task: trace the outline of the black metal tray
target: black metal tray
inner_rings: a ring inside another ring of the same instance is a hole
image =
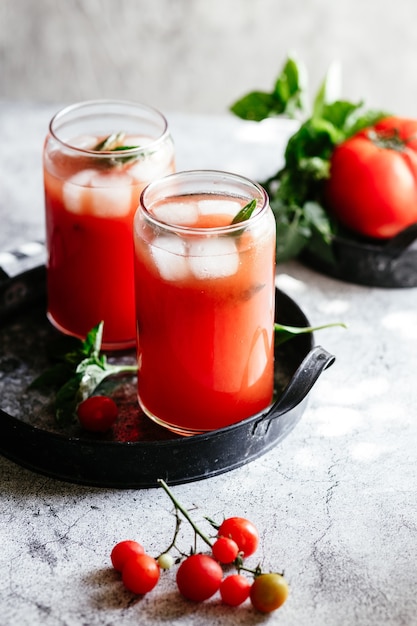
[[[417,224],[413,224],[385,242],[361,239],[352,235],[334,236],[332,240],[332,251],[334,259],[334,263],[328,261],[315,254],[313,250],[305,249],[300,258],[305,264],[322,273],[343,281],[361,285],[385,288],[409,288],[417,286]]]
[[[140,412],[137,404],[135,379],[121,379],[108,382],[106,392],[117,399],[120,410],[119,418],[111,432],[101,435],[85,433],[76,424],[67,428],[58,427],[54,420],[50,399],[28,389],[29,384],[47,366],[46,345],[58,339],[59,334],[48,322],[45,315],[45,267],[39,266],[14,276],[0,279],[0,453],[21,466],[50,477],[84,485],[119,488],[143,488],[157,486],[157,478],[163,478],[172,485],[198,480],[226,472],[245,464],[264,454],[284,438],[297,424],[305,408],[309,392],[324,369],[333,363],[334,357],[321,347],[313,347],[313,335],[300,335],[276,349],[275,382],[277,398],[272,407],[237,424],[204,434],[184,438],[175,435],[155,424]],[[276,290],[276,320],[283,324],[305,326],[309,324],[303,312],[286,294]],[[117,359],[134,360],[134,353],[118,354]]]

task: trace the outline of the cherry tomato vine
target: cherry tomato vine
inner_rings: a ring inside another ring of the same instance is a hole
[[[213,540],[198,527],[187,510],[176,498],[164,480],[159,478],[158,482],[174,504],[176,522],[172,540],[167,548],[156,557],[150,556],[139,542],[132,540],[124,540],[115,545],[111,553],[111,561],[114,568],[120,573],[124,586],[134,594],[143,595],[151,591],[158,583],[162,570],[171,569],[175,564],[179,565],[176,574],[176,585],[181,595],[189,601],[203,602],[219,592],[222,603],[229,606],[239,606],[248,599],[255,609],[263,613],[269,613],[279,608],[286,601],[289,591],[288,584],[282,572],[263,572],[260,566],[253,568],[246,567],[244,559],[256,552],[259,541],[259,534],[254,524],[245,518],[239,517],[232,517],[225,519],[219,525],[208,517],[204,518],[217,533]],[[184,518],[194,531],[194,547],[189,553],[182,551],[177,544],[180,526]],[[204,552],[198,550],[199,539],[205,544],[208,550]],[[236,571],[230,574],[227,568],[234,567]],[[179,555],[176,559],[172,553],[175,549]]]

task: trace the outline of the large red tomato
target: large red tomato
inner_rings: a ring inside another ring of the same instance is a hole
[[[417,222],[417,121],[395,117],[387,117],[375,125],[360,132],[335,148],[331,160],[330,177],[326,184],[325,193],[326,207],[344,226],[359,234],[373,238],[385,239],[392,237],[411,224]]]

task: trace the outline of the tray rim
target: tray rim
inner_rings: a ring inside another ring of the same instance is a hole
[[[403,263],[409,260],[417,262],[417,249],[412,247],[412,243],[404,247],[393,254],[388,246],[393,239],[383,240],[369,240],[344,234],[331,234],[331,247],[336,259],[334,263],[316,254],[314,250],[307,246],[299,253],[298,258],[302,264],[324,275],[350,284],[373,287],[384,289],[409,289],[417,286],[417,270],[409,281],[398,279],[395,274],[395,269]],[[367,256],[380,261],[383,267],[377,272],[375,271],[363,277],[355,276],[351,272],[347,272],[343,266],[343,260],[347,257],[343,252],[347,250],[354,251],[358,263]]]

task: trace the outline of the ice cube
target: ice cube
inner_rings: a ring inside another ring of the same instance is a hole
[[[137,160],[133,161],[129,168],[130,175],[139,183],[147,183],[155,179],[173,172],[174,170],[173,148],[171,142],[160,144],[153,152],[151,148],[149,152],[139,156]]]
[[[192,202],[166,202],[153,208],[152,209],[152,214],[159,220],[167,224],[182,225],[187,225],[191,226],[197,222],[198,218],[198,212],[197,203],[190,201]]]
[[[119,173],[95,173],[91,180],[91,185],[94,189],[92,191],[92,210],[95,215],[102,217],[121,217],[129,214],[131,210],[132,198],[132,180],[127,174]]]
[[[71,139],[68,143],[73,147],[82,149],[87,150],[92,150],[97,144],[99,140],[94,135],[81,135]]]
[[[93,170],[81,170],[68,179],[63,185],[63,199],[65,207],[68,211],[78,214],[84,212],[84,205],[88,195],[88,189],[91,183],[92,178],[97,173]]]
[[[198,204],[199,213],[202,215],[223,215],[225,214],[233,217],[242,209],[240,202],[236,200],[222,199],[205,199],[199,201]]]
[[[120,143],[122,146],[133,147],[143,147],[147,145],[153,141],[152,137],[146,136],[138,136],[126,135]]]
[[[162,235],[155,238],[152,243],[151,252],[154,261],[162,278],[168,281],[176,281],[186,278],[189,272],[186,254],[186,247],[184,241],[175,236],[170,236]]]
[[[239,256],[234,239],[230,237],[222,238],[209,238],[192,242],[189,247],[189,265],[192,272],[198,279],[221,278],[232,275],[237,272],[239,265]]]

